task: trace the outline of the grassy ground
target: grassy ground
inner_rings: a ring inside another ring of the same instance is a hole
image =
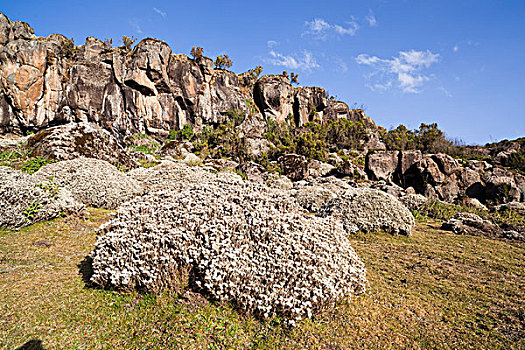
[[[370,286],[367,292],[291,330],[282,327],[278,319],[260,322],[247,315],[241,315],[226,305],[210,303],[201,297],[190,293],[180,296],[168,293],[158,296],[119,293],[87,288],[79,272],[79,265],[92,248],[95,240],[94,229],[109,217],[109,212],[91,209],[87,219],[63,218],[39,224],[17,231],[0,231],[0,349],[16,349],[31,341],[41,344],[46,349],[170,349],[185,348],[194,349],[257,348],[324,349],[431,348],[514,349],[525,348],[525,244],[507,241],[455,235],[438,230],[439,223],[430,221],[420,224],[412,237],[397,237],[381,234],[359,235],[352,238],[354,246],[367,265]]]

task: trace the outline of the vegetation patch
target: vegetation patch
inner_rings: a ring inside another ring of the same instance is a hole
[[[3,349],[15,349],[31,341],[41,341],[44,348],[113,348],[262,349],[337,348],[341,349],[416,348],[430,349],[479,348],[519,349],[525,347],[525,325],[522,302],[525,298],[524,277],[525,244],[468,236],[459,236],[438,230],[439,223],[431,220],[419,224],[411,237],[382,234],[358,234],[351,237],[352,244],[367,266],[370,285],[367,293],[342,303],[311,320],[305,320],[295,329],[286,329],[278,317],[262,322],[249,315],[238,314],[229,304],[209,302],[197,294],[166,292],[158,296],[146,294],[113,292],[87,287],[82,279],[89,271],[89,265],[84,259],[92,248],[96,238],[95,228],[108,219],[110,211],[90,209],[87,218],[68,217],[34,225],[17,231],[0,231],[0,291],[2,295],[0,333]],[[47,246],[33,244],[44,239],[54,244]]]

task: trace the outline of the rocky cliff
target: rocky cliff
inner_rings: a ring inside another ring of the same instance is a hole
[[[142,40],[132,50],[123,47],[110,48],[96,38],[88,37],[84,45],[76,46],[67,38],[56,33],[44,38],[35,36],[32,28],[27,23],[10,21],[5,15],[0,14],[0,134],[10,133],[22,135],[49,127],[74,122],[89,122],[97,124],[110,131],[120,139],[138,133],[145,133],[164,138],[172,129],[179,130],[186,124],[191,124],[197,131],[202,125],[217,123],[227,118],[227,111],[248,111],[248,103],[255,102],[262,117],[282,122],[289,120],[299,127],[314,118],[325,119],[332,118],[365,119],[374,132],[376,126],[361,112],[350,110],[345,103],[328,99],[324,89],[317,87],[293,87],[286,76],[264,76],[258,79],[248,73],[239,74],[221,69],[214,69],[212,60],[205,57],[192,59],[183,54],[174,54],[165,42],[150,38]],[[372,132],[373,148],[379,147],[377,134]]]
[[[141,41],[131,49],[130,45],[112,48],[96,38],[88,37],[83,45],[77,46],[63,35],[53,34],[47,37],[36,37],[31,27],[23,22],[14,22],[0,13],[0,142],[0,151],[4,149],[2,134],[26,135],[37,133],[24,141],[32,155],[61,160],[84,156],[102,159],[130,169],[138,164],[121,146],[130,146],[133,135],[140,134],[164,142],[171,130],[180,130],[189,123],[197,134],[206,125],[216,126],[235,116],[242,116],[242,121],[230,131],[242,140],[236,146],[243,146],[255,158],[270,150],[274,143],[264,135],[269,129],[269,119],[300,132],[309,121],[348,120],[357,122],[365,131],[351,131],[347,136],[336,124],[329,146],[312,131],[303,140],[298,132],[296,150],[306,149],[301,155],[277,154],[273,160],[284,174],[295,180],[332,174],[366,180],[384,180],[430,198],[450,202],[466,197],[476,198],[485,203],[525,201],[525,176],[519,173],[525,169],[524,140],[502,142],[486,146],[462,146],[462,154],[491,162],[473,161],[461,162],[445,154],[422,154],[420,150],[388,151],[381,139],[381,129],[361,110],[351,109],[343,102],[328,98],[326,91],[319,87],[293,87],[287,75],[256,76],[250,72],[239,74],[223,69],[214,69],[212,59],[205,57],[190,58],[183,54],[174,54],[165,42],[150,37]],[[180,154],[181,143],[166,144],[160,151],[160,156]],[[331,152],[328,157],[311,156],[320,147]],[[280,153],[294,152],[285,142]],[[240,170],[247,173],[251,165],[239,164]],[[358,158],[351,159],[356,147],[360,149]],[[190,153],[197,150],[190,144],[184,146]],[[8,148],[19,143],[8,141]],[[351,137],[357,137],[359,142],[350,142]],[[345,137],[350,139],[338,145]],[[220,142],[214,148],[224,147]],[[330,162],[322,163],[311,158]],[[218,152],[216,158],[225,156]]]

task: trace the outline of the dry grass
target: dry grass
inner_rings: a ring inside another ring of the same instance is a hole
[[[182,296],[166,293],[159,296],[120,293],[88,288],[82,280],[78,266],[93,246],[95,239],[94,229],[109,216],[107,211],[91,209],[88,219],[64,218],[36,225],[17,231],[0,231],[0,349],[16,349],[31,340],[41,340],[45,349],[146,349],[187,348],[191,349],[260,348],[321,349],[434,348],[511,349],[525,348],[525,244],[467,236],[458,236],[437,230],[438,222],[421,223],[412,237],[398,237],[382,234],[356,235],[352,242],[368,267],[370,284],[369,291],[292,330],[285,329],[277,319],[261,323],[248,315],[241,315],[226,305],[210,303],[198,295],[189,292]]]

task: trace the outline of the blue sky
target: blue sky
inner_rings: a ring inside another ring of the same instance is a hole
[[[298,72],[301,85],[322,87],[351,106],[355,103],[366,106],[366,113],[378,124],[388,128],[403,124],[410,128],[417,128],[420,122],[437,122],[450,138],[460,138],[469,143],[483,144],[488,142],[525,136],[525,0],[479,0],[447,0],[293,1],[160,1],[111,0],[101,1],[7,1],[0,3],[0,10],[13,20],[22,20],[31,24],[38,36],[60,33],[73,38],[78,46],[88,37],[113,38],[115,43],[124,35],[133,35],[138,38],[155,37],[167,42],[175,53],[188,53],[193,45],[202,46],[210,58],[226,52],[235,63],[231,69],[239,73],[261,64],[265,73]]]

